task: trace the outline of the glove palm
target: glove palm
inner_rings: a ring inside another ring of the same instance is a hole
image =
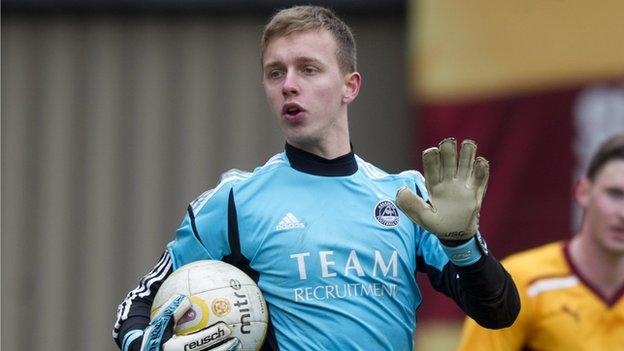
[[[489,175],[489,164],[482,156],[475,159],[476,145],[472,140],[466,140],[462,142],[458,164],[455,138],[448,138],[439,143],[439,147],[429,148],[423,152],[423,167],[425,182],[429,195],[429,203],[425,202],[419,197],[404,187],[397,192],[396,201],[397,205],[415,222],[440,238],[446,240],[462,240],[471,238],[477,232],[479,212],[486,189]]]

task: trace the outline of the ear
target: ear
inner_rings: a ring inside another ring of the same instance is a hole
[[[357,96],[359,92],[361,85],[361,75],[357,72],[352,72],[345,75],[344,82],[342,102],[348,104],[352,102]]]
[[[575,196],[576,200],[581,207],[586,207],[589,202],[591,187],[591,181],[584,177],[576,182],[575,187]]]

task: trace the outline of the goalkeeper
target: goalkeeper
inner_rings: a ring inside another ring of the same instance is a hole
[[[211,350],[236,350],[240,344],[218,325],[188,336],[171,338],[171,329],[188,304],[184,298],[172,299],[167,308],[150,323],[150,307],[157,290],[171,272],[187,263],[204,259],[222,260],[240,268],[256,280],[266,299],[270,320],[263,350],[412,350],[417,310],[422,301],[416,278],[417,271],[427,274],[434,288],[448,296],[471,317],[487,328],[502,328],[512,325],[519,310],[519,298],[513,281],[496,259],[489,253],[478,231],[479,211],[488,181],[488,162],[476,156],[476,143],[463,141],[458,151],[455,139],[450,138],[424,152],[424,178],[416,171],[388,174],[354,154],[350,144],[347,107],[358,96],[362,76],[357,72],[355,43],[349,27],[326,8],[312,6],[298,6],[278,12],[266,26],[263,34],[261,60],[265,93],[286,141],[284,150],[250,173],[235,170],[225,173],[215,188],[202,194],[189,205],[185,218],[159,261],[119,305],[113,336],[121,350],[186,350],[188,346],[202,345]]]

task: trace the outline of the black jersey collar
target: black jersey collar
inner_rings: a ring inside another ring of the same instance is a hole
[[[291,167],[299,171],[315,175],[324,176],[348,176],[354,174],[358,169],[357,163],[353,151],[346,154],[330,160],[305,151],[286,143],[285,148],[286,154],[290,163]]]

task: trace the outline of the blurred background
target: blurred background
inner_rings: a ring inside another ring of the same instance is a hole
[[[263,97],[258,44],[264,23],[278,9],[301,3],[296,1],[138,0],[113,1],[37,0],[3,0],[2,4],[1,133],[2,162],[1,347],[6,350],[116,350],[111,335],[117,305],[155,262],[181,220],[188,202],[215,185],[221,173],[231,168],[251,170],[282,150],[284,141]],[[366,1],[305,1],[333,8],[353,29],[358,45],[359,70],[364,76],[362,92],[349,111],[355,153],[391,172],[420,167],[420,152],[448,136],[474,139],[491,165],[490,183],[481,216],[482,231],[497,258],[550,241],[570,239],[580,215],[572,203],[572,187],[599,141],[617,131],[624,132],[624,5],[621,1],[541,0],[496,2],[492,1],[410,0]],[[463,315],[448,298],[432,292],[426,279],[419,279],[426,299],[419,310],[418,350],[452,350],[456,345]]]

